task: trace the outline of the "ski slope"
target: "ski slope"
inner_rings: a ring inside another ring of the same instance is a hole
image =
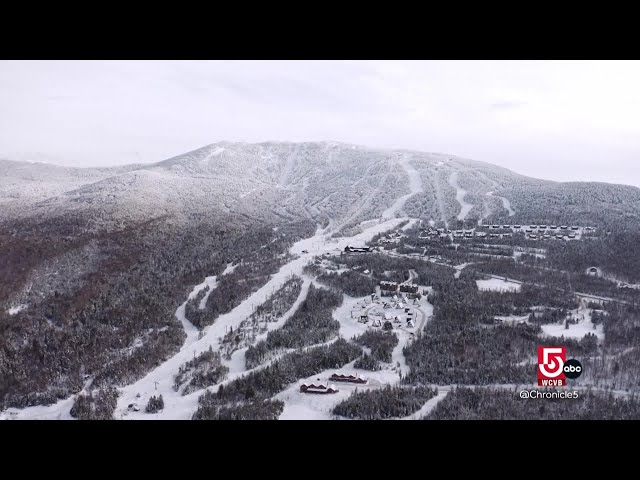
[[[467,216],[473,207],[473,205],[466,202],[464,199],[467,193],[467,191],[460,187],[458,180],[459,171],[454,171],[449,177],[449,183],[456,191],[456,199],[460,206],[460,211],[456,218],[459,220],[465,220]]]
[[[516,212],[512,209],[510,201],[506,198],[501,196],[496,195],[495,196],[493,191],[491,191],[486,193],[486,195],[492,197],[497,198],[501,200],[503,205],[503,208],[508,211],[508,216],[514,216]]]
[[[405,155],[399,162],[406,172],[409,178],[409,184],[410,192],[400,197],[387,209],[382,214],[382,219],[390,219],[396,216],[396,214],[401,212],[408,200],[416,194],[423,192],[423,187],[420,173],[411,165],[409,157]]]
[[[137,381],[120,389],[120,393],[114,418],[119,419],[190,419],[197,408],[197,400],[205,391],[200,390],[184,396],[173,390],[174,378],[180,366],[211,347],[216,351],[220,349],[220,340],[230,327],[237,328],[241,322],[250,316],[255,306],[264,303],[274,290],[280,288],[292,274],[304,277],[303,268],[314,256],[343,250],[346,246],[364,244],[377,234],[396,228],[405,218],[394,218],[372,225],[361,233],[350,237],[328,238],[320,228],[314,236],[296,242],[289,250],[296,258],[282,266],[278,272],[271,276],[268,282],[234,309],[216,319],[215,323],[202,330],[202,336],[184,317],[184,302],[178,309],[176,314],[183,324],[187,333],[187,340],[177,353]],[[20,409],[7,409],[0,418],[41,419],[69,418],[68,413],[75,399],[71,397],[49,406],[39,406]],[[151,396],[162,394],[165,405],[164,410],[155,414],[144,414],[144,407]],[[226,383],[245,373],[244,366],[239,360],[240,354],[236,353],[230,362],[223,361],[231,369]],[[214,284],[212,277],[207,277],[203,283],[196,285],[187,298],[194,298],[205,286]],[[139,412],[128,411],[128,405],[133,403],[141,407]]]

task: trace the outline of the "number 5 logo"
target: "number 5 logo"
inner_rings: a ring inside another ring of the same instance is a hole
[[[541,374],[548,378],[554,378],[563,373],[563,368],[566,357],[565,347],[538,347],[538,365]]]

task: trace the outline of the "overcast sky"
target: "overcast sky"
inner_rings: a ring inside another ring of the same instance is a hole
[[[593,180],[640,185],[640,61],[211,61],[0,61],[0,157],[20,160],[45,161],[72,166],[90,166],[159,161],[217,141],[334,140],[371,146],[404,148],[447,153],[498,164],[527,175],[556,180]]]

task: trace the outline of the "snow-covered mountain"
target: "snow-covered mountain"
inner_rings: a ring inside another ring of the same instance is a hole
[[[129,220],[134,222],[162,216],[184,219],[210,212],[233,213],[266,220],[304,218],[321,223],[332,221],[336,226],[351,227],[365,220],[379,217],[401,197],[408,196],[401,209],[410,216],[443,221],[514,217],[518,221],[535,221],[538,215],[565,215],[568,207],[581,215],[607,210],[607,214],[636,215],[640,208],[640,189],[626,186],[591,183],[562,183],[533,179],[490,164],[460,158],[449,155],[400,150],[381,150],[335,142],[314,142],[302,143],[272,142],[255,144],[220,142],[158,163],[111,168],[74,168],[0,160],[0,201],[4,218],[29,215],[44,216],[69,212],[89,213],[102,222]]]
[[[481,222],[599,225],[605,233],[611,224],[619,231],[640,223],[640,188],[599,183],[560,183],[526,177],[497,166],[444,154],[376,149],[335,142],[270,142],[256,144],[221,142],[157,163],[110,168],[71,168],[39,163],[0,161],[0,419],[24,414],[26,418],[68,418],[73,404],[75,417],[123,418],[130,414],[129,406],[162,390],[167,402],[165,418],[191,418],[204,390],[202,384],[191,383],[205,368],[237,380],[249,371],[238,333],[257,313],[272,312],[276,322],[267,321],[269,331],[280,328],[304,301],[313,281],[306,269],[309,263],[342,252],[347,245],[361,245],[405,223],[406,232],[417,221],[459,228]],[[318,346],[311,354],[331,365],[333,355],[349,366],[361,348],[343,341],[325,345],[329,331],[347,338],[365,330],[349,313],[358,300],[347,295],[336,314],[340,328],[327,317],[313,316],[323,334],[306,342],[306,317],[301,314],[290,328],[292,346]],[[301,367],[294,378],[313,380],[316,368],[291,353],[281,365],[283,370]],[[633,235],[621,241],[599,253],[605,263],[638,245]],[[278,392],[288,404],[283,418],[295,417],[299,393],[293,384]],[[403,350],[408,334],[393,350],[394,363],[406,373]],[[374,386],[397,380],[397,371],[385,370]],[[368,295],[376,281],[354,274]],[[414,278],[416,264],[399,265]],[[379,267],[383,279],[390,271],[386,259]],[[425,304],[422,320],[429,319],[432,305]],[[283,347],[276,341],[272,352],[263,345],[267,356]],[[429,272],[440,275],[455,277],[429,266]],[[229,391],[228,402],[235,402],[234,386]],[[566,255],[582,256],[577,246]],[[214,411],[218,400],[205,397]],[[98,398],[84,397],[92,390]]]

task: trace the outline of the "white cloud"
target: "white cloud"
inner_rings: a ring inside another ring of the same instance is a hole
[[[157,161],[219,140],[336,140],[385,147],[394,147],[446,152],[499,164],[525,174],[558,180],[585,179],[640,184],[640,172],[633,163],[640,153],[640,89],[640,63],[635,61],[565,61],[112,61],[4,61],[0,63],[0,155],[11,158],[49,158],[73,165],[99,165]]]

